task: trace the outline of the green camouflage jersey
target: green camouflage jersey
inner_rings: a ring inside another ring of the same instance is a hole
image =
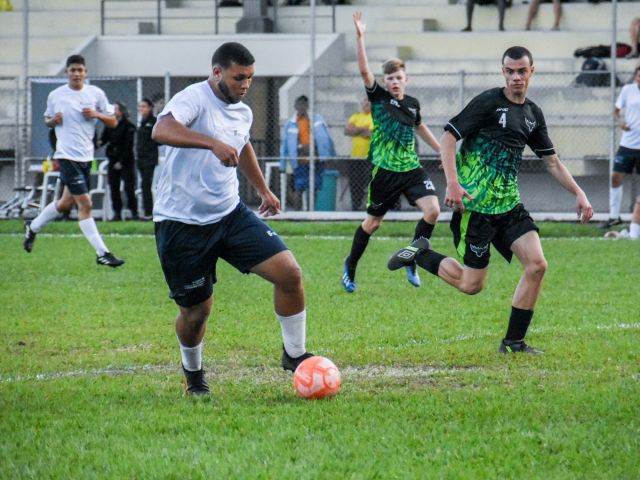
[[[387,170],[395,172],[407,172],[421,167],[415,148],[414,129],[422,122],[420,114],[420,105],[418,100],[407,95],[401,100],[395,99],[390,93],[375,82],[371,89],[366,88],[367,96],[370,101],[374,126],[371,136],[371,142],[369,152],[369,158],[373,164]]]
[[[498,214],[510,211],[520,203],[520,196],[517,177],[521,162],[523,149],[528,145],[538,157],[554,154],[554,147],[548,136],[545,120],[541,109],[527,98],[524,104],[514,103],[507,99],[502,88],[493,88],[478,95],[455,117],[444,127],[459,140],[463,139],[457,158],[457,170],[460,184],[475,200],[463,199],[465,208],[472,211],[488,214]]]

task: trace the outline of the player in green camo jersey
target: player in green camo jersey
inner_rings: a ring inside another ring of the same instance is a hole
[[[422,217],[416,225],[413,238],[430,238],[440,211],[433,182],[422,168],[415,147],[415,133],[437,152],[441,151],[439,143],[427,126],[422,121],[419,100],[405,94],[407,78],[403,61],[394,57],[383,64],[384,88],[378,84],[369,68],[364,42],[365,27],[360,12],[356,12],[353,17],[357,38],[357,55],[359,68],[372,109],[374,128],[372,132],[369,158],[374,166],[368,190],[367,207],[367,216],[355,232],[350,253],[345,259],[343,266],[342,285],[346,292],[351,293],[356,289],[355,277],[357,265],[367,246],[370,238],[380,226],[386,213],[392,208],[402,194],[422,212]],[[420,287],[421,281],[414,264],[406,267],[407,280],[415,287]]]
[[[547,134],[547,128],[541,109],[525,97],[534,71],[532,54],[525,47],[511,47],[502,56],[502,72],[506,82],[506,87],[487,90],[476,97],[455,117],[447,124],[441,141],[442,151],[441,155],[447,183],[444,205],[454,209],[451,224],[455,246],[464,264],[431,250],[428,240],[422,238],[394,254],[389,260],[388,267],[392,270],[415,263],[461,291],[472,295],[481,291],[487,276],[491,243],[509,263],[514,253],[522,265],[524,270],[513,297],[508,330],[498,350],[505,352],[543,353],[527,345],[524,341],[547,267],[536,225],[520,201],[517,177],[524,149],[527,144],[544,161],[548,171],[563,187],[576,196],[576,207],[579,219],[585,224],[593,216],[593,210],[586,196],[559,159]],[[463,139],[460,150],[456,157],[456,143]]]

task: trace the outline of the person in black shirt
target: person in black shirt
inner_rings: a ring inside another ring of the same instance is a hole
[[[594,212],[585,194],[559,159],[547,134],[547,128],[541,108],[526,98],[529,81],[534,72],[532,54],[525,47],[510,47],[502,56],[502,70],[507,87],[490,89],[477,96],[455,117],[448,122],[441,140],[441,158],[447,182],[444,204],[454,210],[451,223],[456,250],[463,263],[432,250],[427,238],[420,238],[407,247],[397,252],[389,259],[388,268],[394,270],[414,263],[463,292],[472,295],[482,290],[488,271],[491,244],[508,262],[514,254],[522,265],[524,271],[514,293],[508,330],[498,349],[504,353],[519,352],[537,354],[542,352],[527,345],[524,341],[542,285],[542,281],[547,267],[536,225],[520,201],[517,177],[524,148],[528,145],[545,163],[547,169],[559,184],[576,196],[576,210],[582,223],[588,222]],[[462,144],[456,156],[456,143],[460,139]]]
[[[110,189],[112,206],[114,213],[112,220],[117,221],[122,220],[122,210],[123,206],[120,191],[120,185],[123,180],[126,196],[132,219],[138,220],[137,200],[135,193],[136,184],[135,165],[133,148],[136,126],[128,120],[128,110],[125,104],[116,101],[115,106],[115,115],[119,124],[114,128],[104,128],[101,137],[101,145],[107,145],[106,153],[109,160],[108,171],[108,181]]]
[[[142,218],[146,221],[152,217],[153,204],[152,185],[155,167],[158,165],[158,144],[151,137],[152,130],[156,122],[156,118],[153,114],[153,102],[147,98],[143,98],[138,105],[138,111],[141,119],[136,134],[136,149],[137,165],[141,178],[141,185],[144,214]]]

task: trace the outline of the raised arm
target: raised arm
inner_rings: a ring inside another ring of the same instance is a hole
[[[171,113],[169,113],[159,118],[152,131],[152,139],[161,144],[182,148],[195,148],[211,150],[224,165],[230,167],[237,166],[239,162],[238,154],[234,148],[216,139],[194,131],[188,128],[176,120]]]
[[[374,86],[375,78],[369,68],[368,61],[364,44],[364,39],[365,25],[362,19],[362,12],[357,11],[353,15],[353,19],[356,32],[356,48],[358,64],[360,73],[366,88],[370,88]]]
[[[280,213],[280,201],[271,191],[265,181],[265,179],[259,166],[256,155],[251,143],[247,143],[241,152],[238,167],[250,183],[255,189],[262,201],[258,209],[259,213],[266,217]]]
[[[549,172],[564,188],[576,196],[576,210],[581,223],[587,223],[593,215],[593,209],[584,192],[577,184],[572,176],[560,160],[557,154],[553,154],[542,157]]]

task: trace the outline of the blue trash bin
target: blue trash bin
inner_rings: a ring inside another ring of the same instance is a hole
[[[323,180],[322,187],[317,191],[315,209],[318,211],[335,211],[336,205],[337,179],[340,174],[338,170],[325,170]]]

